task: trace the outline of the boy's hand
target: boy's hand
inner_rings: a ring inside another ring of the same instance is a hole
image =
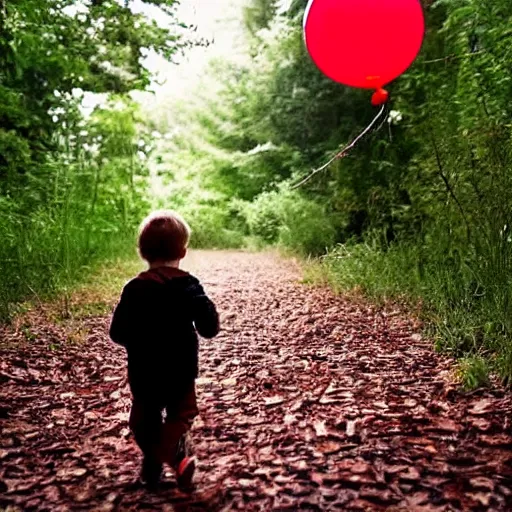
[[[193,321],[197,331],[203,338],[212,338],[216,336],[220,329],[219,317],[215,306],[211,300],[207,297],[201,284],[196,279],[195,281],[187,290],[191,297],[191,306]]]

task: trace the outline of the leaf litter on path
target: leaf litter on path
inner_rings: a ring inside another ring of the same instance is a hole
[[[452,370],[452,361],[433,352],[429,344],[415,331],[415,324],[396,311],[380,312],[373,307],[335,296],[329,290],[301,285],[299,266],[269,254],[230,252],[193,252],[187,264],[203,282],[224,319],[223,331],[215,340],[201,340],[201,375],[197,385],[201,413],[192,430],[193,450],[198,458],[197,491],[191,495],[180,494],[170,476],[157,493],[149,493],[135,484],[140,460],[127,426],[131,398],[126,383],[124,350],[107,340],[109,317],[93,316],[82,319],[80,327],[87,334],[82,343],[66,343],[65,327],[42,318],[32,321],[30,341],[25,341],[23,328],[3,327],[0,369],[0,509],[49,511],[104,510],[224,511],[231,510],[370,510],[417,511],[512,510],[512,399],[500,388],[465,395],[444,378]]]

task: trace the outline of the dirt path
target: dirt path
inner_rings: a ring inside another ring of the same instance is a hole
[[[215,511],[342,510],[437,511],[460,510],[512,510],[512,398],[500,390],[462,395],[449,384],[450,361],[433,353],[430,348],[397,313],[384,314],[298,283],[300,273],[293,263],[268,254],[194,253],[187,265],[200,277],[222,313],[224,329],[218,339],[201,342],[202,375],[198,382],[201,416],[193,428],[195,452],[200,461],[197,493],[190,498],[177,492],[170,476],[160,492],[150,495],[135,485],[139,459],[126,426],[131,397],[125,383],[123,350],[107,340],[108,317],[91,317],[85,320],[86,342],[61,345],[59,326],[42,324],[22,348],[3,348],[0,370],[1,395],[0,506],[13,510],[109,510]],[[24,333],[4,331],[10,343]]]

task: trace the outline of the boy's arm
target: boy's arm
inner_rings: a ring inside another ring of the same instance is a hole
[[[109,333],[111,339],[116,343],[127,347],[129,340],[133,335],[133,323],[134,315],[136,315],[134,300],[134,294],[130,282],[123,290],[120,300],[115,309],[111,322]]]
[[[213,338],[218,334],[220,329],[219,318],[216,308],[212,301],[207,297],[201,284],[195,278],[193,282],[187,290],[190,295],[191,310],[194,324],[198,333],[205,338]]]

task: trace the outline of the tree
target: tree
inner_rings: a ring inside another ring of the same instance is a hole
[[[244,23],[250,35],[254,37],[260,30],[269,28],[276,14],[278,1],[276,0],[249,0],[249,5],[245,6],[243,12]]]
[[[143,89],[149,84],[150,78],[142,63],[146,51],[154,51],[169,59],[188,44],[181,34],[183,28],[174,18],[174,0],[163,2],[159,0],[149,1],[144,4],[158,6],[166,17],[168,28],[161,28],[155,20],[151,21],[141,14],[132,13],[131,4],[99,0],[89,3],[72,0],[22,0],[7,3],[2,14],[0,40],[0,148],[0,191],[17,187],[16,179],[36,171],[38,166],[55,147],[55,135],[62,127],[54,122],[50,111],[63,108],[73,90],[85,90],[97,93],[125,93],[134,89]]]

